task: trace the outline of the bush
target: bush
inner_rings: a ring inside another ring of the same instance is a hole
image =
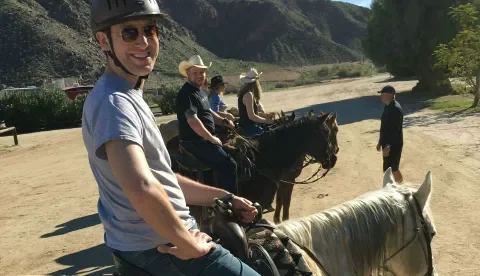
[[[152,94],[148,93],[144,93],[143,96],[143,98],[148,105],[151,106],[156,104],[154,98],[155,98]]]
[[[161,91],[159,97],[154,99],[157,105],[158,104],[161,111],[163,115],[166,115],[175,113],[176,103],[176,97],[179,90],[181,89],[182,85],[181,85],[177,83],[170,83],[164,84],[162,83],[158,89]]]
[[[353,62],[351,63],[347,62],[345,63],[331,64],[321,65],[320,68],[304,72],[301,75],[300,80],[307,82],[317,81],[323,81],[327,79],[336,78],[348,78],[357,77],[370,76],[377,73],[377,69],[372,63],[368,62],[361,63],[357,62]]]
[[[19,132],[28,132],[46,129],[55,129],[71,127],[76,127],[81,125],[82,110],[86,95],[78,95],[74,101],[67,98],[64,92],[57,90],[41,90],[37,92],[7,92],[0,96],[0,121],[4,120],[7,126],[15,126]]]

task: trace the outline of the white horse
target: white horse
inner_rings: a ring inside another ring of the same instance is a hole
[[[354,200],[349,201],[320,213],[284,222],[276,226],[302,248],[301,252],[314,275],[346,276],[355,275],[359,276],[376,275],[403,275],[414,276],[437,275],[433,266],[433,258],[431,252],[431,240],[436,233],[429,207],[429,201],[432,190],[431,172],[427,173],[425,180],[420,188],[416,189],[409,185],[399,185],[395,182],[390,168],[384,173],[383,189],[367,193]]]

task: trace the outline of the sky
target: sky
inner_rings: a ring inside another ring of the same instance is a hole
[[[370,3],[371,5],[372,0],[337,0],[335,1],[339,1],[351,3],[356,5],[363,6],[369,8],[370,8]]]

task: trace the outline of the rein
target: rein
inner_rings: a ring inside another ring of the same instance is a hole
[[[419,216],[423,232],[427,246],[427,253],[426,260],[428,267],[428,269],[425,276],[433,276],[433,259],[431,245],[431,238],[422,210],[418,201],[414,195],[413,197],[414,201],[417,209],[418,209],[418,216]],[[323,266],[320,261],[313,252],[293,239],[289,237],[289,239],[306,252],[312,259],[323,271],[327,276],[331,276],[330,275]],[[397,255],[411,244],[417,237],[420,230],[417,226],[414,231],[415,231],[415,235],[408,243],[403,246],[385,261],[385,264]],[[393,273],[385,266],[382,267],[385,271]],[[415,214],[412,213],[412,217],[416,218]]]
[[[327,169],[325,173],[320,177],[312,181],[308,181],[310,180],[314,177],[320,172],[322,168],[322,167],[321,163],[318,169],[311,177],[304,181],[300,182],[295,182],[297,181],[292,182],[288,181],[275,177],[275,170],[274,169],[270,162],[266,158],[265,160],[267,164],[273,172],[274,174],[274,178],[276,178],[277,179],[272,179],[269,174],[257,169],[259,173],[265,176],[274,182],[278,182],[295,185],[296,184],[310,184],[315,182],[325,177],[330,170],[331,169]],[[241,135],[234,129],[231,129],[234,133],[235,134],[254,150],[257,154],[261,155],[260,151],[245,138]],[[308,164],[302,166],[302,169],[312,163],[315,163],[315,159],[312,156],[310,160],[306,163]],[[330,148],[330,143],[328,139],[326,139],[329,145],[329,150]]]
[[[417,198],[414,195],[413,197],[416,207],[420,221],[425,240],[427,247],[427,251],[426,260],[428,267],[428,269],[425,276],[433,276],[433,258],[431,246],[431,238],[423,213]],[[385,260],[384,265],[382,268],[387,271],[392,273],[394,273],[390,271],[386,265],[387,262],[392,259],[401,252],[405,249],[418,237],[418,233],[420,232],[420,228],[417,227],[413,230],[415,233],[414,237],[407,243],[398,250],[391,256]],[[412,216],[416,219],[416,216],[412,212]]]

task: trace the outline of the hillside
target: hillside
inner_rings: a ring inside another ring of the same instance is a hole
[[[216,0],[171,0],[162,2],[173,19],[192,31],[199,43],[222,58],[231,58],[279,63],[287,65],[315,64],[357,60],[362,57],[360,40],[365,30],[369,14],[369,9],[364,8],[344,3],[327,0],[264,0],[260,1]]]
[[[225,73],[236,72],[255,65],[265,68],[273,66],[265,63],[289,66],[359,60],[363,56],[360,50],[360,39],[364,32],[369,13],[368,9],[348,4],[323,0],[167,0],[159,0],[160,4],[170,16],[162,23],[161,34],[161,52],[156,69],[161,73],[163,78],[178,77],[177,68],[179,61],[193,54],[201,54],[205,61],[214,63],[213,71]],[[89,28],[89,7],[92,0],[4,0],[0,13],[0,22],[8,22],[0,34],[0,84],[17,87],[50,83],[52,79],[66,77],[81,77],[84,83],[93,82],[102,71],[104,57],[90,37]]]

